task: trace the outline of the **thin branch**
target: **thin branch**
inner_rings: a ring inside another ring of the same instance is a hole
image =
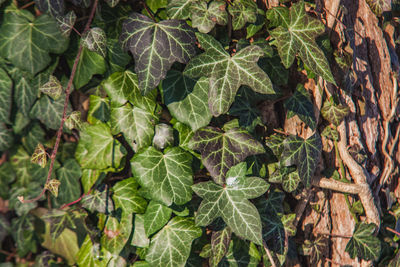
[[[91,192],[91,188],[87,193],[83,194],[77,199],[76,200],[69,203],[67,203],[61,206],[60,210],[61,208],[61,210],[65,208],[75,204],[81,201],[83,197],[89,195]]]
[[[348,183],[342,182],[332,179],[325,178],[321,178],[320,180],[313,181],[313,185],[321,188],[328,189],[336,191],[343,193],[354,194],[359,195],[363,188],[356,184],[352,183]]]
[[[156,20],[153,13],[144,1],[143,4],[143,5],[147,12],[151,17],[154,22],[156,22]]]
[[[51,177],[56,156],[60,142],[63,129],[66,118],[66,114],[69,101],[70,91],[76,72],[80,57],[83,49],[82,43],[79,47],[71,72],[67,87],[65,91],[65,98],[62,119],[57,134],[55,145],[52,152],[50,165],[45,185],[50,181]],[[98,0],[95,0],[88,20],[83,33],[87,32],[89,29],[95,13],[98,2]],[[24,200],[23,196],[19,196],[18,199],[23,203],[31,203],[39,200],[43,196],[46,190],[44,186],[41,192],[37,197],[29,200]]]
[[[268,248],[267,247],[266,243],[267,242],[263,241],[263,246],[266,253],[270,261],[271,265],[271,267],[276,267],[276,265],[272,256]]]
[[[395,234],[400,237],[400,233],[388,227],[385,228],[385,229]]]
[[[35,4],[35,1],[32,1],[26,4],[19,9],[22,9],[20,10],[25,9]]]

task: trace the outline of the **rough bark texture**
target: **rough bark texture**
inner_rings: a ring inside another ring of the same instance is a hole
[[[333,190],[351,193],[350,201],[361,200],[366,211],[365,220],[379,224],[379,210],[387,205],[379,189],[390,186],[396,197],[400,196],[400,188],[398,179],[392,179],[397,176],[400,159],[400,150],[398,146],[398,137],[400,129],[397,119],[399,112],[397,105],[397,78],[399,66],[394,40],[394,27],[389,24],[383,31],[379,19],[373,14],[365,0],[318,0],[316,10],[326,24],[333,48],[338,51],[352,52],[353,62],[349,70],[343,70],[333,63],[331,67],[339,87],[319,81],[319,87],[311,82],[306,85],[306,89],[312,94],[318,119],[322,96],[318,88],[322,88],[327,95],[338,95],[341,102],[350,108],[350,114],[338,129],[341,134],[339,145],[340,155],[346,167],[347,178],[352,180],[354,186],[340,191],[341,184],[330,184],[330,180],[316,178],[316,193],[308,198],[308,204],[297,208],[304,214],[298,225],[306,238],[313,240],[324,233],[327,246],[322,249],[323,257],[318,264],[322,266],[348,265],[355,266],[369,266],[373,263],[350,258],[345,251],[348,238],[335,236],[351,236],[355,223],[347,207],[344,195]],[[288,133],[308,137],[311,131],[295,116],[284,122],[284,130]],[[324,151],[320,169],[331,167],[338,168],[332,142],[323,138]],[[367,152],[367,161],[361,164],[355,161],[347,151],[352,147],[356,147]],[[314,203],[319,205],[322,210],[316,211],[310,206]],[[308,266],[317,266],[310,262]],[[328,191],[320,188],[330,188]]]

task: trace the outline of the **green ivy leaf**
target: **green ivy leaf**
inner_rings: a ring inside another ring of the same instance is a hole
[[[259,266],[260,259],[256,257],[252,253],[254,250],[254,243],[250,243],[233,236],[229,248],[228,252],[225,258],[221,261],[220,266],[233,266],[237,267],[240,266],[255,267]]]
[[[140,185],[146,189],[152,198],[152,199],[157,200],[168,206],[169,206],[173,203],[180,205],[185,203],[191,199],[192,195],[191,185],[193,184],[192,167],[191,169],[192,157],[188,153],[177,147],[169,148],[165,149],[164,152],[160,152],[153,147],[150,147],[136,154],[131,161],[132,171],[135,177],[137,177]]]
[[[132,106],[132,105],[128,103],[120,107],[116,107],[111,109],[111,117],[110,122],[112,129],[112,133],[115,134],[122,132],[125,138],[136,153],[139,149],[147,147],[151,145],[155,131],[154,129],[155,125],[158,121],[157,117],[148,111],[137,107]]]
[[[80,251],[76,254],[77,262],[78,266],[94,266],[99,267],[118,266],[122,266],[126,264],[125,260],[121,256],[110,253],[110,252],[98,243],[92,243],[91,238],[87,235],[79,250]]]
[[[264,54],[262,49],[257,46],[248,46],[238,52],[232,57],[227,53],[219,42],[209,35],[197,33],[196,35],[201,45],[205,52],[191,60],[185,68],[184,74],[194,78],[202,76],[210,77],[209,105],[211,112],[214,116],[218,116],[227,112],[234,99],[237,91],[241,85],[246,85],[250,87],[256,92],[271,95],[275,95],[276,93],[269,78],[266,73],[261,70],[256,63],[260,57]]]
[[[128,214],[123,212],[120,221],[116,218],[111,216],[107,216],[106,222],[104,228],[101,239],[100,244],[105,247],[105,249],[112,253],[114,255],[119,255],[129,238],[132,228],[133,216],[132,212]],[[100,215],[101,216],[106,217],[105,213]]]
[[[191,149],[197,150],[201,153],[203,165],[204,164],[216,183],[222,185],[225,181],[225,175],[230,168],[244,160],[247,157],[251,155],[260,154],[265,152],[263,146],[244,130],[237,128],[233,128],[225,132],[222,131],[214,127],[206,127],[196,131],[189,145]]]
[[[172,146],[174,142],[173,129],[170,125],[163,123],[161,123],[156,125],[155,130],[155,134],[153,138],[153,145],[156,149],[161,150],[169,146]]]
[[[37,248],[35,237],[34,216],[27,214],[20,217],[13,219],[12,224],[12,232],[11,230],[12,235],[17,247],[17,252],[19,257],[23,257],[29,252],[36,252]]]
[[[191,57],[195,56],[195,38],[193,30],[183,21],[171,20],[166,20],[156,23],[147,17],[137,13],[132,13],[127,20],[124,21],[120,40],[124,48],[131,51],[135,60],[135,70],[139,79],[139,87],[145,95],[157,86],[164,77],[174,62],[187,63]]]
[[[57,176],[61,183],[59,187],[59,194],[57,200],[58,203],[62,204],[69,203],[79,198],[81,194],[81,188],[79,179],[83,175],[80,167],[76,160],[72,158],[68,158],[64,163],[62,167],[57,170]]]
[[[13,83],[6,71],[1,68],[0,69],[0,89],[1,87],[0,94],[0,123],[3,122],[9,124],[10,124],[10,119],[9,121],[10,116],[12,99],[12,95]]]
[[[158,266],[173,267],[184,266],[186,261],[190,254],[191,244],[193,240],[201,236],[202,232],[200,228],[195,226],[194,221],[188,218],[174,217],[164,228],[153,237],[145,260],[152,266]]]
[[[263,179],[256,177],[245,177],[247,169],[245,161],[233,167],[228,171],[226,181],[226,186],[223,187],[212,182],[202,182],[192,186],[193,191],[203,199],[197,212],[196,219],[196,224],[202,226],[208,226],[212,221],[218,217],[222,217],[226,224],[231,228],[233,232],[240,236],[258,244],[262,244],[261,231],[261,224],[260,217],[257,210],[254,206],[248,199],[256,198],[266,192],[269,186]]]
[[[48,128],[56,130],[60,127],[61,120],[63,115],[63,111],[65,98],[61,97],[56,100],[54,100],[46,95],[42,95],[39,100],[35,103],[30,112],[30,117],[39,119],[43,124],[45,124]],[[72,110],[72,106],[68,103],[67,112],[67,116]]]
[[[376,228],[376,225],[372,223],[368,224],[364,223],[358,223],[355,227],[352,238],[349,241],[346,246],[345,251],[349,253],[350,257],[353,259],[357,257],[367,261],[371,260],[375,260],[379,258],[381,251],[381,247],[380,240],[375,236],[373,234]]]
[[[40,218],[48,222],[50,226],[50,232],[52,240],[55,241],[60,235],[64,230],[66,228],[75,229],[76,227],[74,220],[74,214],[70,212],[57,209],[50,209],[52,210],[48,210],[46,214],[45,214]]]
[[[222,259],[226,254],[228,252],[229,246],[231,239],[231,231],[229,227],[225,227],[223,230],[217,231],[213,231],[211,237],[211,250],[210,265],[213,266],[217,266]]]
[[[145,211],[147,204],[146,200],[139,196],[137,188],[138,184],[133,178],[129,178],[115,184],[112,189],[114,193],[113,198],[115,205],[115,209],[121,208],[125,214],[136,213],[142,213]]]
[[[119,168],[122,159],[126,153],[126,151],[118,141],[114,139],[108,126],[104,124],[99,124],[95,125],[87,125],[81,133],[80,139],[76,151],[75,156],[79,163],[83,168],[98,169],[105,169],[110,167],[115,168]]]
[[[53,17],[56,17],[60,15],[63,15],[65,10],[65,5],[64,0],[34,0],[35,2],[35,6],[43,13],[47,13]]]
[[[237,1],[234,1],[228,8],[229,13],[232,15],[232,22],[233,30],[238,30],[244,27],[247,22],[254,23],[256,22],[257,16],[257,5],[254,1],[250,0],[241,0]]]
[[[387,11],[391,11],[391,1],[385,0],[366,0],[366,1],[370,8],[376,16],[382,16],[383,12]]]
[[[144,215],[144,226],[145,232],[148,237],[162,228],[168,222],[170,218],[173,210],[164,205],[152,200],[147,207],[146,211]]]
[[[106,70],[106,61],[102,56],[95,52],[93,52],[88,49],[84,47],[78,62],[76,72],[73,83],[76,89],[78,89],[87,84],[91,79],[93,75],[98,74],[104,74]],[[71,68],[75,58],[75,53],[72,58],[71,56],[68,61]]]
[[[321,113],[324,119],[336,126],[339,126],[342,121],[349,113],[349,108],[340,104],[338,105],[334,103],[333,99],[325,100],[324,104],[321,110]]]
[[[311,68],[311,70],[329,82],[335,83],[328,63],[323,52],[318,46],[315,41],[315,37],[325,32],[325,27],[323,23],[316,19],[314,19],[306,14],[304,2],[301,1],[292,5],[289,17],[281,16],[279,18],[284,20],[279,24],[280,26],[271,31],[271,36],[277,40],[277,46],[279,54],[285,67],[289,68],[293,62],[297,53],[306,65]],[[266,13],[269,14],[271,10]]]
[[[307,139],[303,139],[297,136],[291,136],[285,139],[284,144],[284,148],[281,160],[284,166],[297,165],[299,175],[303,183],[307,187],[311,187],[311,180],[315,170],[319,162],[322,148],[322,144],[321,139],[318,133],[316,133]]]
[[[65,15],[63,15],[57,16],[56,19],[57,22],[62,35],[65,37],[69,37],[69,36],[76,21],[77,17],[74,11],[73,12],[72,10]]]
[[[13,144],[14,138],[11,130],[7,128],[5,124],[0,122],[0,151],[4,151],[11,147]]]
[[[314,113],[314,106],[310,99],[309,94],[302,84],[298,84],[296,89],[293,95],[288,99],[284,103],[284,107],[288,110],[287,117],[290,118],[296,115],[304,122],[314,131],[316,127],[316,119]]]
[[[103,29],[98,27],[94,27],[90,29],[80,38],[82,38],[82,42],[84,46],[85,47],[89,50],[93,52],[95,52],[102,56],[105,59],[106,55],[107,42],[105,33]]]
[[[32,106],[37,98],[38,93],[38,89],[31,85],[31,81],[26,78],[22,76],[22,72],[17,79],[14,79],[15,83],[14,101],[15,101],[18,108],[24,115],[28,116]]]
[[[134,232],[131,243],[132,246],[136,246],[142,248],[147,248],[149,245],[150,241],[147,236],[145,232],[144,220],[144,216],[146,215],[141,214],[137,214],[136,216],[135,214],[134,231]]]
[[[55,21],[49,15],[41,15],[35,19],[29,11],[23,10],[19,10],[13,5],[6,8],[2,24],[0,27],[0,56],[7,58],[17,67],[27,71],[34,75],[48,66],[51,60],[49,53],[63,53],[67,47],[68,40],[62,36]]]
[[[215,0],[208,4],[204,1],[194,1],[190,7],[191,17],[192,23],[192,27],[197,28],[200,32],[204,33],[208,33],[213,29],[216,24],[222,25],[226,25],[228,21],[228,15],[226,11],[226,5],[224,1],[219,0]]]
[[[98,211],[96,212],[98,212],[107,214],[114,210],[114,206],[112,201],[110,197],[108,196],[107,191],[108,190],[105,190],[101,192],[97,190],[93,190],[91,194],[83,196],[82,201],[81,199],[82,206],[92,212]]]
[[[279,6],[278,7],[274,7],[267,10],[266,16],[269,21],[269,27],[275,27],[282,26],[287,28],[289,27],[290,17],[289,9],[285,7]]]
[[[39,91],[49,96],[54,100],[57,100],[61,95],[63,91],[63,88],[61,84],[58,80],[57,78],[52,75],[50,75],[49,80],[48,82],[42,85],[39,89]]]
[[[282,186],[283,190],[290,193],[297,189],[298,185],[301,180],[297,170],[293,171],[291,167],[285,167],[276,171],[270,176],[269,181],[270,182],[275,182],[282,183]]]
[[[258,61],[258,65],[266,72],[269,77],[271,77],[272,82],[277,85],[284,85],[288,84],[289,72],[286,68],[282,65],[281,60],[277,52],[273,52],[275,53],[270,57],[263,57]]]
[[[108,98],[104,98],[100,96],[95,95],[91,94],[89,98],[89,108],[87,116],[87,121],[91,124],[99,124],[108,122],[110,119],[110,103]]]
[[[35,150],[31,157],[31,162],[37,164],[43,168],[46,166],[47,162],[47,155],[44,147],[40,142],[35,149]]]
[[[113,102],[123,105],[128,101],[134,105],[149,112],[154,112],[155,108],[155,102],[156,92],[153,92],[146,96],[142,96],[138,84],[137,75],[128,70],[123,72],[116,72],[111,75],[103,82],[103,86],[105,90]]]
[[[164,101],[172,115],[178,120],[186,124],[191,126],[192,130],[195,131],[200,128],[207,125],[211,120],[212,116],[208,106],[208,101],[209,81],[206,77],[201,78],[197,81],[185,75],[178,71],[172,70],[168,72],[167,76],[162,82]]]
[[[190,15],[190,8],[191,6],[194,2],[194,0],[169,0],[168,3],[166,10],[168,15],[170,19],[180,19],[185,20],[183,19],[188,19]]]
[[[65,121],[65,126],[69,129],[71,130],[74,129],[80,130],[82,128],[81,113],[80,111],[74,111],[69,115],[68,115]]]

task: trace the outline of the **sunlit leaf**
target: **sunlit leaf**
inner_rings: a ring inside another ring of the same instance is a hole
[[[251,155],[260,154],[265,152],[263,146],[244,130],[238,128],[234,128],[225,132],[214,127],[209,126],[201,129],[196,132],[190,142],[190,146],[191,148],[200,152],[202,156],[202,161],[213,178],[216,183],[221,184],[225,183],[225,175],[230,168],[244,160],[247,157]]]
[[[284,15],[279,17],[279,26],[271,31],[270,30],[271,36],[277,40],[276,44],[280,56],[285,67],[289,68],[292,64],[295,58],[296,54],[298,54],[305,64],[314,72],[329,82],[334,83],[335,82],[324,54],[315,42],[315,38],[325,32],[325,27],[322,22],[307,15],[305,11],[305,6],[303,1],[300,1],[292,5],[289,16]],[[271,12],[276,12],[274,11],[267,10],[267,17]],[[285,14],[285,12],[277,12],[281,14]]]
[[[52,210],[48,210],[46,214],[41,217],[41,218],[49,223],[50,227],[50,233],[53,241],[63,232],[65,228],[75,229],[76,227],[74,220],[74,214],[70,212],[57,209],[50,209]]]
[[[203,200],[196,214],[196,225],[205,226],[209,225],[212,221],[218,217],[222,217],[225,222],[232,230],[235,234],[258,244],[262,244],[261,233],[261,223],[260,216],[256,208],[248,199],[255,198],[265,193],[269,186],[263,179],[256,177],[245,177],[247,169],[245,163],[241,163],[228,170],[226,181],[226,186],[223,187],[212,182],[202,182],[192,186],[194,192],[204,199]]]
[[[59,187],[61,183],[60,181],[55,179],[51,179],[48,183],[45,184],[45,189],[49,191],[53,196],[57,198],[58,197],[58,193]]]
[[[43,85],[39,88],[39,91],[51,97],[52,99],[57,100],[61,95],[63,91],[63,88],[61,84],[56,77],[55,77],[51,75],[48,82]]]
[[[149,205],[147,207],[146,211],[144,215],[144,228],[147,236],[151,236],[152,234],[156,232],[164,226],[169,220],[171,216],[172,212],[172,210],[166,206],[162,204],[160,204],[154,201],[150,201]]]
[[[193,240],[201,236],[202,232],[200,228],[195,226],[194,222],[190,218],[174,217],[169,223],[152,238],[146,258],[146,261],[152,266],[158,266],[173,267],[184,266],[186,261],[189,256],[190,251]]]
[[[222,25],[226,25],[228,21],[228,15],[226,11],[226,2],[219,0],[214,0],[208,4],[204,1],[195,1],[191,4],[190,8],[192,24],[192,27],[196,28],[203,33],[207,33],[213,29],[216,24]]]
[[[135,214],[134,229],[134,233],[132,238],[131,245],[143,248],[146,247],[146,249],[149,245],[150,241],[145,232],[144,221],[144,216],[146,215],[141,214],[137,214],[136,216]]]
[[[82,126],[81,116],[81,112],[79,111],[74,111],[69,114],[71,115],[68,115],[65,121],[65,126],[69,129],[71,130],[74,129],[80,130]]]
[[[83,45],[89,50],[97,53],[103,57],[105,58],[106,56],[106,36],[104,30],[98,27],[94,27],[90,29],[81,37]]]
[[[112,189],[113,193],[114,191],[113,198],[116,209],[121,208],[125,214],[138,213],[144,213],[146,208],[147,204],[146,200],[139,196],[137,188],[138,184],[133,178],[129,178],[115,184]]]
[[[186,124],[191,126],[192,130],[195,131],[200,128],[207,125],[210,121],[212,117],[208,105],[209,80],[203,77],[198,80],[193,79],[175,70],[168,71],[167,77],[162,82],[163,87],[164,101],[172,115],[178,120]]]
[[[341,122],[349,113],[349,108],[340,104],[335,104],[333,100],[334,99],[326,99],[321,110],[321,113],[324,119],[336,126],[339,126]]]
[[[190,9],[191,5],[196,1],[192,0],[169,0],[168,3],[166,10],[168,15],[170,19],[185,19],[189,18],[190,14]]]
[[[191,60],[185,68],[184,75],[195,78],[205,76],[210,78],[209,105],[210,111],[214,116],[218,116],[227,112],[230,106],[233,102],[237,91],[241,85],[246,85],[250,87],[255,91],[262,94],[275,95],[276,93],[269,78],[266,73],[261,70],[256,63],[260,57],[264,54],[261,48],[257,46],[248,46],[238,52],[232,57],[227,53],[219,42],[209,35],[197,33],[196,35],[201,45],[205,52]]]
[[[120,254],[121,251],[125,245],[129,238],[131,231],[132,231],[133,215],[132,213],[122,213],[120,221],[116,218],[108,215],[106,221],[102,235],[100,244],[106,248],[110,252],[116,255]],[[101,216],[106,217],[105,213],[100,215]]]
[[[355,227],[352,238],[349,241],[346,246],[345,251],[349,253],[350,257],[354,259],[356,257],[360,258],[364,260],[374,260],[378,259],[381,253],[381,246],[380,241],[377,237],[373,235],[376,229],[376,225],[371,223],[370,224],[364,223],[358,223]]]
[[[193,184],[192,167],[191,169],[192,158],[188,153],[177,147],[169,148],[165,149],[164,152],[160,152],[153,147],[150,147],[136,154],[131,161],[132,171],[141,186],[148,190],[152,198],[152,199],[160,201],[168,206],[174,203],[179,205],[185,203],[191,199],[192,195],[191,185]]]
[[[158,85],[174,62],[187,63],[191,57],[195,56],[195,38],[193,30],[183,21],[173,20],[165,20],[157,23],[145,16],[137,13],[132,13],[129,17],[123,24],[122,32],[120,40],[126,50],[130,50],[134,56],[135,62],[135,70],[139,79],[139,87],[145,95]]]
[[[87,209],[92,212],[98,211],[96,212],[98,212],[107,214],[114,210],[114,206],[112,201],[110,197],[108,195],[106,189],[102,192],[101,192],[97,190],[93,190],[91,194],[87,195],[84,196],[81,201],[83,207]]]
[[[159,150],[163,150],[165,148],[169,146],[172,146],[174,142],[173,129],[172,127],[164,123],[160,123],[155,126],[155,133],[153,139],[153,146]]]

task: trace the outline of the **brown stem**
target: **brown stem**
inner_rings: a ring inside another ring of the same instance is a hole
[[[34,4],[36,3],[33,1],[31,2],[30,2],[21,7],[20,9],[25,9],[33,5]]]
[[[149,15],[150,15],[154,22],[156,22],[156,20],[154,16],[152,11],[150,9],[144,1],[143,4],[143,5]]]
[[[49,170],[45,185],[50,181],[56,156],[60,142],[63,129],[66,118],[66,114],[69,101],[70,91],[75,76],[81,53],[83,49],[82,43],[79,47],[71,72],[67,87],[65,91],[65,98],[62,119],[57,134],[55,145],[51,155],[51,160]],[[88,20],[84,29],[84,33],[88,31],[94,16],[98,2],[98,0],[95,0]],[[31,203],[37,201],[45,194],[46,188],[44,187],[41,192],[38,196],[32,199],[28,200],[24,200],[22,196],[17,198],[23,203]]]
[[[386,231],[387,230],[399,236],[400,238],[400,233],[388,227],[386,227]]]
[[[267,246],[265,241],[263,241],[263,246],[266,253],[268,257],[271,264],[271,267],[276,267],[276,265],[272,256]]]
[[[90,194],[91,192],[91,188],[88,192],[82,195],[77,199],[69,203],[62,205],[60,209],[62,210],[63,209],[70,206],[75,204],[81,201],[83,197]]]

